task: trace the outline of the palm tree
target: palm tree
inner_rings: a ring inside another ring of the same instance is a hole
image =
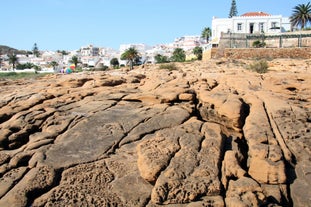
[[[209,27],[205,27],[202,32],[201,35],[202,38],[206,39],[207,44],[209,42],[209,38],[211,35],[211,29]]]
[[[290,23],[291,21],[292,26],[301,26],[301,29],[304,29],[307,24],[310,23],[311,23],[311,5],[309,1],[307,4],[299,4],[299,5],[294,7],[293,10],[292,16],[290,18]]]
[[[139,53],[138,52],[134,47],[131,47],[126,50],[125,51],[121,56],[121,60],[128,60],[128,62],[130,63],[130,67],[131,71],[133,68],[133,64],[134,60],[140,57]]]
[[[15,69],[15,66],[18,62],[18,58],[14,53],[10,55],[9,56],[9,63],[12,64],[13,70]]]
[[[69,59],[69,62],[75,65],[75,68],[77,68],[77,64],[80,63],[80,62],[77,56],[73,56],[70,61]]]

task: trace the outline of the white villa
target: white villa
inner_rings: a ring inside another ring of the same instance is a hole
[[[235,16],[231,18],[221,18],[213,17],[212,22],[212,42],[217,44],[219,41],[222,33],[229,33],[252,34],[261,33],[270,34],[274,34],[284,32],[291,30],[291,26],[290,21],[288,17],[284,17],[281,15],[271,15],[267,13],[263,12],[249,12],[239,16]]]

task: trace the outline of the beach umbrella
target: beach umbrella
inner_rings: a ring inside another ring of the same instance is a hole
[[[72,69],[68,68],[65,70],[66,74],[68,74],[72,73]]]
[[[75,65],[73,64],[71,64],[70,67],[70,69],[74,70],[75,69]]]

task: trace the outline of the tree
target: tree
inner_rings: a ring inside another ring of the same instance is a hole
[[[24,64],[17,64],[16,69],[23,70],[24,69],[28,69],[35,68],[35,65],[32,63],[28,62]]]
[[[211,35],[211,29],[208,27],[206,27],[202,30],[201,37],[205,39],[208,44],[209,40],[209,39]]]
[[[300,29],[304,29],[307,24],[310,23],[311,23],[311,5],[309,1],[307,4],[299,4],[299,5],[294,7],[292,15],[290,17],[290,21],[293,27],[296,26],[298,27],[299,26],[302,28]]]
[[[2,50],[0,48],[0,70],[2,66]]]
[[[173,56],[171,57],[173,62],[183,62],[185,61],[186,57],[185,51],[181,48],[176,48],[173,53]]]
[[[33,54],[37,57],[39,57],[39,53],[40,55],[39,50],[37,44],[38,43],[34,43],[33,50],[32,49]]]
[[[64,50],[60,51],[62,50],[57,50],[56,52],[61,54],[63,55],[67,55],[70,54],[66,51]]]
[[[53,70],[55,70],[56,66],[60,65],[55,61],[53,61],[49,64],[53,67]]]
[[[196,56],[198,60],[202,60],[203,51],[202,47],[197,46],[197,48],[196,46],[193,50],[193,54],[196,55]]]
[[[80,64],[79,58],[76,56],[74,56],[68,61],[76,66],[75,67],[76,69],[79,62]]]
[[[154,57],[157,64],[158,63],[165,63],[169,62],[168,57],[167,56],[163,56],[163,55],[158,54]]]
[[[128,61],[130,65],[130,69],[132,70],[133,68],[133,64],[136,59],[140,57],[139,53],[138,52],[134,47],[131,47],[126,50],[125,51],[121,56],[121,60],[128,60]]]
[[[238,14],[237,10],[236,1],[234,0],[232,0],[231,7],[230,9],[229,18],[232,18],[233,16],[237,16]]]
[[[9,56],[9,64],[12,64],[13,70],[15,69],[15,66],[18,62],[18,58],[14,53],[10,55]]]
[[[110,60],[110,64],[115,68],[116,68],[120,65],[119,64],[118,58],[113,58]]]

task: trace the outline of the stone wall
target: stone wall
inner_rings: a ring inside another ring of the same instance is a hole
[[[266,35],[262,36],[254,34],[254,36],[250,36],[246,34],[222,34],[221,39],[219,43],[217,51],[210,51],[208,55],[209,58],[202,58],[207,60],[211,58],[221,58],[221,57],[242,59],[243,58],[311,58],[311,31],[305,31],[303,32],[299,31],[299,33],[295,32],[285,33],[281,35]],[[267,44],[265,48],[252,48],[253,42],[258,40],[263,41]]]
[[[311,58],[311,47],[306,47],[308,48],[225,48],[223,57],[227,58],[236,59],[243,59],[262,58],[307,58],[305,59]]]
[[[219,52],[219,48],[211,48],[211,49],[204,51],[203,54],[202,60],[205,61],[209,60],[210,59],[215,58],[219,55],[216,54]]]
[[[256,41],[262,41],[266,43],[266,47],[269,48],[276,48],[299,47],[311,47],[311,31],[300,31],[297,33],[298,32],[293,32],[283,33],[275,35],[267,34],[239,34],[235,33],[231,34],[222,34],[219,44],[219,47],[224,48],[249,48],[253,47],[253,42]]]

